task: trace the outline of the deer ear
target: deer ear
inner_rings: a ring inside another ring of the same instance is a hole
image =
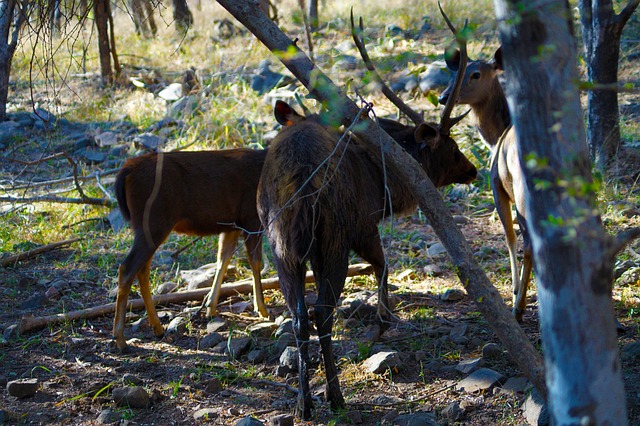
[[[436,149],[439,143],[439,133],[437,129],[429,124],[425,123],[421,123],[416,129],[414,133],[415,138],[421,149],[425,147],[429,147],[432,151]]]
[[[274,114],[277,122],[284,126],[290,126],[300,121],[304,117],[300,115],[290,106],[285,102],[279,100],[275,102],[274,110]]]
[[[457,49],[446,49],[444,55],[446,64],[449,69],[456,72],[459,68],[460,58],[460,51]]]
[[[503,66],[502,57],[502,47],[499,47],[494,54],[494,59],[493,61],[495,69],[500,70],[504,70]]]

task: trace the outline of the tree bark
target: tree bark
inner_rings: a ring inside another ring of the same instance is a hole
[[[193,23],[193,16],[191,12],[188,7],[186,0],[173,0],[174,6],[174,19],[176,26],[177,31],[181,34],[186,33]]]
[[[383,153],[388,161],[401,171],[418,199],[420,207],[445,247],[462,283],[492,328],[507,348],[511,358],[529,378],[542,395],[546,396],[542,359],[512,316],[501,297],[475,260],[467,243],[439,194],[418,163],[403,150],[384,132],[366,117],[361,117],[364,128],[356,133],[367,144]],[[217,0],[221,4],[275,54],[309,91],[312,96],[324,102],[328,110],[340,117],[343,124],[351,124],[360,114],[360,109],[324,75],[282,31],[262,13],[257,13],[249,0]]]
[[[19,33],[26,18],[29,2],[25,0],[21,3],[17,0],[1,0],[0,3],[0,99],[0,121],[5,121],[7,117],[6,106],[8,99],[9,83],[12,61],[17,45]]]
[[[503,50],[503,61],[508,77],[506,91],[518,141],[518,151],[525,178],[526,211],[533,245],[541,327],[552,424],[627,425],[627,418],[611,291],[616,243],[605,231],[596,208],[596,193],[594,189],[579,97],[576,46],[568,2],[531,1],[523,11],[519,0],[494,0]]]
[[[109,0],[95,0],[94,7],[94,16],[98,37],[99,57],[100,61],[101,75],[104,84],[111,84],[115,81],[111,61],[111,53],[109,31],[109,19],[110,13]]]
[[[319,25],[318,4],[318,0],[309,0],[308,7],[308,11],[309,25],[312,31],[316,31]]]
[[[590,83],[599,85],[604,84],[615,84],[618,80],[618,69],[621,34],[625,24],[640,2],[640,0],[631,0],[623,11],[618,16],[614,13],[612,0],[580,0],[580,17],[588,79]],[[597,170],[604,173],[616,156],[621,144],[619,121],[618,92],[611,90],[590,90],[588,94],[587,117],[587,140],[589,144],[591,157]]]

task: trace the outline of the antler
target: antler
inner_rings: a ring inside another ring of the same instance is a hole
[[[441,117],[440,123],[438,127],[439,131],[444,134],[448,134],[451,128],[467,115],[469,111],[460,116],[454,118],[450,118],[450,115],[457,100],[462,84],[467,65],[468,59],[466,44],[466,40],[463,34],[469,22],[466,20],[462,31],[458,32],[444,11],[439,1],[438,2],[439,9],[449,28],[453,33],[460,48],[460,56],[459,67],[454,85],[443,111]]]
[[[368,70],[370,71],[373,78],[380,86],[383,93],[391,102],[415,124],[417,125],[424,122],[423,114],[417,112],[411,108],[406,104],[385,84],[372,62],[367,52],[363,41],[358,34],[363,32],[363,20],[360,16],[359,23],[359,31],[354,27],[353,8],[351,10],[351,29],[352,37]]]

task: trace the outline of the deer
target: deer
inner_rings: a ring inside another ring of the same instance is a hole
[[[371,264],[378,284],[378,326],[382,333],[390,322],[387,281],[388,273],[377,224],[391,214],[410,214],[417,206],[417,200],[396,168],[384,163],[381,153],[364,146],[355,136],[325,124],[326,120],[322,115],[301,115],[285,102],[277,101],[274,108],[275,118],[283,127],[272,142],[263,167],[257,194],[258,212],[269,241],[286,303],[292,315],[298,351],[299,380],[296,413],[304,419],[310,419],[313,406],[309,384],[309,317],[304,296],[305,288],[304,278],[309,262],[313,271],[318,295],[315,307],[315,319],[326,376],[326,396],[332,410],[344,409],[345,403],[340,387],[332,347],[333,312],[344,287],[350,250]],[[477,178],[477,169],[460,151],[456,143],[448,134],[453,123],[449,116],[453,108],[453,101],[444,110],[439,125],[423,123],[416,126],[406,126],[390,121],[384,122],[392,137],[419,162],[436,187],[455,183],[469,184]]]
[[[470,60],[465,70],[460,69],[460,54],[457,50],[451,55],[445,58],[448,68],[453,71],[449,85],[439,96],[439,103],[448,103],[452,97],[453,84],[460,73],[463,77],[463,85],[455,103],[469,105],[476,118],[478,131],[482,140],[491,150],[490,178],[496,210],[503,227],[509,257],[513,290],[513,315],[518,322],[522,322],[527,303],[526,296],[530,281],[533,267],[533,253],[531,239],[528,231],[525,204],[524,178],[517,149],[517,137],[511,119],[506,97],[499,80],[499,75],[503,69],[501,48],[498,48],[490,61],[480,60]],[[517,236],[515,232],[512,210],[515,205],[516,218],[523,238],[523,256],[522,269],[518,273],[517,246]]]
[[[116,177],[115,194],[123,217],[129,222],[134,235],[133,245],[118,270],[118,283],[113,333],[118,350],[126,350],[127,344],[124,336],[125,316],[129,292],[133,281],[137,278],[150,325],[156,337],[161,337],[164,333],[152,299],[149,280],[151,263],[154,253],[172,232],[202,236],[220,234],[219,239],[216,270],[212,286],[203,303],[210,318],[216,315],[221,285],[240,236],[243,236],[253,277],[253,299],[255,311],[262,317],[268,318],[268,312],[265,306],[260,275],[262,266],[262,241],[261,224],[256,208],[256,196],[259,178],[268,151],[239,148],[213,151],[150,153],[127,160]]]

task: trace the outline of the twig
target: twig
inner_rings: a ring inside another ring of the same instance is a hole
[[[197,238],[193,239],[188,243],[183,246],[170,254],[171,257],[175,257],[197,242],[201,240],[204,236],[198,236]]]
[[[77,237],[72,239],[51,243],[34,249],[1,259],[0,264],[4,267],[11,265],[13,265],[22,260],[34,257],[39,254],[46,252],[51,251],[64,246],[76,242],[82,238]]]
[[[0,202],[7,202],[14,203],[18,202],[23,203],[49,202],[54,203],[85,204],[103,206],[113,208],[117,206],[116,202],[110,200],[99,198],[88,198],[84,199],[80,198],[67,198],[44,195],[45,196],[25,197],[0,197]]]
[[[26,184],[20,186],[12,187],[12,190],[26,189],[30,189],[38,187],[55,185],[63,183],[73,182],[75,177],[67,177],[65,178],[57,179],[39,182],[30,182]],[[102,172],[98,172],[90,174],[86,176],[78,176],[77,179],[81,181],[90,180],[98,177],[102,177],[117,173],[121,169],[116,168],[114,169],[109,169]]]
[[[291,392],[297,395],[298,391],[299,390],[285,383],[281,383],[262,379],[257,379],[259,380],[250,380],[251,383],[257,384],[261,384],[274,387],[280,387],[290,391]]]

